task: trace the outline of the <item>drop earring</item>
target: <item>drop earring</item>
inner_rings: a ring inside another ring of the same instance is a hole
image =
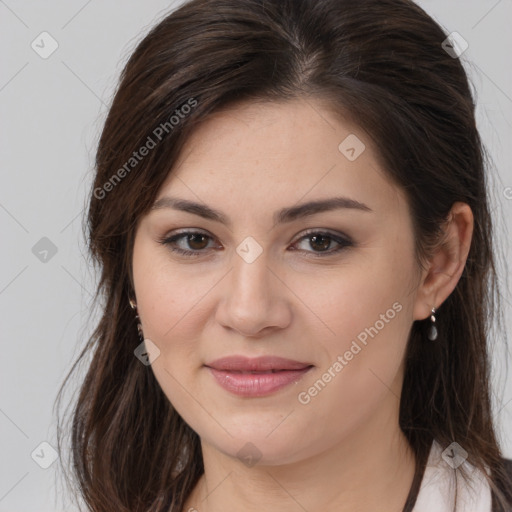
[[[429,340],[433,341],[437,339],[438,335],[438,330],[435,324],[436,323],[436,319],[435,315],[436,311],[435,308],[432,308],[431,317],[430,315],[431,324],[428,330],[427,336]]]
[[[140,319],[138,315],[137,308],[136,304],[134,300],[130,298],[129,301],[130,306],[135,312],[135,317],[137,324],[137,328],[139,337],[141,341],[144,341],[144,337],[141,324]]]

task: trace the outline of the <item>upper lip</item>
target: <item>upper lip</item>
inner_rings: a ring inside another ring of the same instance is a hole
[[[253,358],[242,356],[230,356],[217,359],[204,365],[217,370],[232,371],[259,371],[282,370],[301,370],[313,366],[309,363],[305,363],[276,356],[264,356]]]

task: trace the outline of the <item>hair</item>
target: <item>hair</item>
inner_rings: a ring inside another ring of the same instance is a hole
[[[63,387],[86,354],[91,357],[73,409],[70,427],[72,476],[87,507],[94,512],[180,511],[204,470],[199,437],[182,419],[162,391],[151,369],[134,357],[134,350],[140,343],[135,315],[128,302],[133,295],[132,250],[138,222],[149,210],[189,135],[214,112],[244,102],[316,99],[362,128],[374,142],[388,178],[405,191],[413,222],[418,266],[424,265],[440,238],[451,207],[457,200],[468,204],[474,215],[474,231],[467,263],[455,289],[437,311],[438,340],[426,342],[428,320],[414,321],[407,344],[399,423],[416,457],[415,480],[404,510],[412,510],[433,440],[445,447],[456,440],[468,453],[468,461],[484,472],[492,490],[494,510],[504,512],[512,507],[512,494],[498,442],[491,411],[489,341],[494,315],[500,303],[483,146],[475,123],[475,104],[463,65],[441,47],[447,35],[420,7],[408,0],[191,0],[164,18],[138,44],[125,66],[99,140],[94,181],[88,201],[87,240],[94,267],[101,271],[94,301],[102,300],[100,320],[64,381]],[[132,156],[144,145],[149,148],[144,159]],[[57,438],[61,448],[62,431]]]

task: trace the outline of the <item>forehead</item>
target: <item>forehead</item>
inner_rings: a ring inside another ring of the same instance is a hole
[[[181,153],[160,190],[157,199],[169,193],[178,191],[204,201],[209,197],[219,205],[225,203],[226,196],[234,195],[246,206],[274,200],[279,204],[299,201],[301,197],[308,199],[337,194],[342,194],[366,203],[371,202],[382,213],[400,206],[401,192],[390,180],[378,162],[378,155],[368,135],[359,127],[337,116],[322,104],[313,100],[298,99],[285,102],[255,102],[239,104],[217,112],[199,125],[186,142]]]

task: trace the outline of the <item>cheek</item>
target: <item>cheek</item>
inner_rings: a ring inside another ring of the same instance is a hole
[[[379,284],[372,282],[365,289],[359,286],[357,295],[338,293],[331,293],[329,302],[323,304],[322,317],[329,329],[322,339],[315,340],[325,349],[326,356],[316,378],[327,372],[325,378],[333,388],[350,389],[350,397],[340,394],[348,399],[347,406],[356,401],[362,403],[372,395],[383,390],[385,385],[390,385],[395,378],[404,355],[411,323],[411,307],[403,290],[379,289]],[[337,376],[330,378],[333,373]]]
[[[372,339],[382,340],[375,349],[392,350],[394,346],[403,349],[412,320],[412,308],[415,294],[411,292],[411,282],[410,277],[414,267],[411,255],[396,251],[391,246],[387,251],[382,248],[373,250],[339,271],[338,275],[316,280],[317,287],[315,293],[307,293],[306,285],[298,292],[311,300],[312,309],[316,312],[326,328],[323,337],[331,355],[349,350],[353,340],[359,340],[362,345]]]
[[[202,363],[199,356],[201,335],[204,325],[204,298],[215,283],[206,273],[202,279],[193,278],[192,267],[178,269],[177,265],[171,265],[167,259],[148,247],[142,246],[134,250],[133,269],[139,314],[143,325],[144,337],[155,343],[160,351],[159,357],[152,363],[151,368],[163,392],[185,420],[194,423],[194,419],[201,418],[204,413],[203,408],[194,406],[195,402],[190,397],[201,396],[194,384]]]
[[[193,344],[194,329],[199,327],[198,318],[202,315],[203,299],[214,285],[217,279],[205,272],[200,279],[196,276],[202,272],[194,265],[172,265],[167,257],[158,250],[151,247],[150,243],[144,241],[134,247],[133,266],[133,271],[139,314],[143,325],[144,335],[156,343],[164,351],[171,342],[174,350]]]
[[[372,410],[378,401],[392,389],[396,395],[400,395],[400,368],[404,355],[411,326],[414,295],[411,291],[410,277],[414,267],[412,256],[389,249],[372,255],[372,265],[365,261],[353,266],[337,280],[325,281],[324,293],[315,295],[314,307],[326,327],[315,341],[324,349],[327,356],[322,359],[322,364],[315,376],[302,385],[300,391],[305,392],[303,403],[308,401],[315,408],[319,408],[318,414],[325,413],[357,421],[358,417]],[[337,413],[331,408],[335,403]]]
[[[302,430],[316,433],[310,445],[304,447],[305,451],[323,448],[328,449],[333,440],[348,436],[361,430],[376,414],[380,419],[382,427],[385,422],[394,422],[401,392],[402,376],[402,363],[410,327],[410,308],[405,301],[406,296],[392,293],[381,295],[382,290],[369,286],[370,295],[363,301],[349,300],[341,293],[331,296],[332,302],[339,301],[336,307],[325,304],[324,312],[330,311],[331,315],[327,320],[335,334],[326,335],[322,342],[327,356],[314,375],[300,383],[295,393],[295,420],[300,422]],[[293,435],[295,431],[287,424],[280,434],[284,437]]]

